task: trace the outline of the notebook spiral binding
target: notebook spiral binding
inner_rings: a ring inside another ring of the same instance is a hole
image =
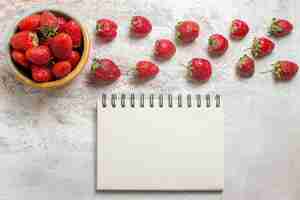
[[[157,106],[160,107],[168,106],[169,107],[182,107],[185,105],[188,107],[197,107],[199,108],[204,106],[208,108],[211,107],[221,107],[221,95],[217,94],[213,95],[208,94],[203,96],[199,94],[193,96],[190,94],[184,95],[180,94],[176,95],[172,95],[170,94],[166,96],[161,94],[157,96],[153,94],[148,95],[142,94],[138,95],[134,94],[127,95],[123,94],[119,95],[113,94],[112,95],[102,94],[101,99],[101,106],[104,108],[108,106],[115,108],[119,104],[122,108],[129,106],[133,108],[138,106],[142,108],[148,105],[152,108]],[[192,98],[195,98],[195,104],[193,104]]]

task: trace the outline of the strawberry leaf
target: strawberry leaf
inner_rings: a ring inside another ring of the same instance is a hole
[[[99,64],[97,59],[95,58],[94,57],[93,62],[91,66],[91,71],[95,71],[100,67],[102,66]]]
[[[96,30],[99,31],[102,29],[102,25],[101,24],[97,24],[96,26]]]
[[[253,42],[253,44],[251,52],[254,57],[258,57],[260,53],[261,49],[261,47],[258,39],[256,37]]]
[[[279,33],[283,31],[283,29],[275,23],[276,24],[272,24],[269,31],[270,34],[277,33]]]
[[[208,40],[209,46],[215,47],[217,45],[217,41],[216,41],[213,39],[209,38],[209,42]]]
[[[281,79],[281,73],[282,71],[280,62],[276,62],[275,64],[271,64],[274,66],[274,70],[273,71],[274,75],[277,79]]]
[[[51,27],[46,26],[42,27],[41,27],[39,31],[40,34],[42,38],[43,39],[45,40],[46,39],[56,36],[58,32],[56,31],[59,30],[55,27]]]
[[[236,28],[233,23],[232,23],[230,27],[230,33],[234,33],[236,30]]]
[[[180,36],[181,38],[181,35],[179,31],[176,31],[175,35],[176,41],[181,41]]]

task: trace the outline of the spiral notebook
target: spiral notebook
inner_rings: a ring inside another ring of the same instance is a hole
[[[224,187],[224,126],[223,107],[220,95],[132,95],[103,95],[98,100],[97,139],[97,190],[123,190],[146,191],[222,191]]]

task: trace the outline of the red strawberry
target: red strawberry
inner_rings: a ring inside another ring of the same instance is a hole
[[[279,61],[274,64],[273,63],[274,68],[273,72],[275,79],[280,80],[287,81],[292,79],[297,73],[299,68],[297,64],[293,62],[285,60],[280,60],[282,61]]]
[[[40,15],[38,14],[34,14],[29,16],[28,16],[23,19],[19,22],[18,27],[21,31],[26,31],[24,30],[30,31],[34,31],[38,30],[38,29],[40,26]]]
[[[288,35],[293,29],[293,25],[288,21],[284,19],[279,19],[273,18],[272,23],[269,29],[270,36],[271,35],[272,35],[276,37],[282,37]]]
[[[153,63],[149,61],[139,61],[136,65],[136,74],[139,79],[146,79],[151,78],[155,76],[159,73],[159,67]]]
[[[176,39],[185,43],[188,43],[194,41],[199,35],[200,28],[197,22],[191,21],[181,21],[183,22],[179,22],[176,26]]]
[[[152,25],[150,21],[145,17],[141,16],[134,16],[131,20],[131,28],[130,26],[131,33],[133,36],[141,38],[146,36],[150,33],[152,29]]]
[[[223,36],[219,34],[212,34],[209,39],[208,52],[212,55],[221,55],[225,53],[227,51],[228,47],[229,44],[227,39]]]
[[[61,60],[65,60],[69,59],[72,53],[72,40],[70,36],[68,34],[64,33],[60,33],[57,35],[52,39],[51,40],[50,47],[55,57]]]
[[[97,21],[96,30],[97,34],[101,40],[102,40],[106,42],[112,41],[117,35],[117,31],[118,27],[117,24],[113,21],[109,19],[101,19]]]
[[[29,63],[24,54],[25,53],[15,50],[13,50],[11,54],[13,60],[18,64],[24,67],[25,68],[29,68]]]
[[[48,64],[51,58],[51,53],[49,48],[47,47],[49,46],[37,46],[39,47],[34,47],[27,50],[25,54],[27,60],[28,60],[32,63],[38,65],[44,65]]]
[[[246,22],[238,19],[234,19],[236,20],[233,20],[230,28],[230,37],[233,39],[239,40],[244,38],[248,33],[249,31],[249,27]]]
[[[31,68],[32,75],[32,79],[37,82],[48,82],[52,80],[53,80],[53,76],[51,72],[51,70],[44,66],[42,66],[32,65]]]
[[[79,47],[81,45],[82,37],[81,29],[78,23],[77,23],[73,20],[72,20],[68,22],[63,26],[63,32],[64,32],[70,35],[71,39],[72,37],[73,47],[75,48]]]
[[[212,68],[210,63],[208,60],[200,58],[194,58],[189,62],[188,67],[188,75],[195,80],[200,81],[207,81],[210,79],[212,72]]]
[[[40,40],[40,45],[42,45],[50,47],[51,40],[54,38],[48,38],[46,39],[45,39],[41,41]]]
[[[26,51],[28,49],[33,47],[38,46],[38,38],[36,34],[32,32],[28,31],[21,31],[23,32],[19,32],[13,35],[10,41],[11,46],[15,49],[18,50],[22,51]]]
[[[60,61],[53,65],[52,72],[56,78],[62,78],[66,76],[71,72],[72,68],[72,67],[69,61]]]
[[[94,61],[91,67],[91,70],[94,74],[97,79],[104,81],[114,81],[118,79],[121,75],[121,72],[119,68],[114,62],[109,59],[94,59]]]
[[[63,17],[57,17],[58,23],[58,30],[56,31],[61,32],[62,32],[65,24],[67,23],[66,19]]]
[[[255,38],[252,45],[251,50],[252,55],[256,58],[260,58],[270,54],[273,50],[275,46],[275,44],[269,39],[265,37],[261,37],[259,38]]]
[[[52,37],[56,35],[58,28],[58,18],[52,13],[48,11],[44,11],[41,15],[40,20],[40,32],[41,32],[43,37],[46,38]]]
[[[79,53],[76,51],[72,51],[70,58],[67,60],[71,63],[72,67],[72,68],[76,67],[79,62],[81,57]]]
[[[40,22],[41,27],[48,26],[46,27],[50,27],[57,28],[58,23],[58,19],[57,18],[52,12],[48,11],[43,11],[41,15]]]
[[[238,72],[241,77],[250,77],[254,74],[255,68],[255,64],[254,60],[250,57],[246,55],[244,55],[244,56],[240,58],[238,62],[237,67]]]
[[[160,39],[155,42],[154,53],[154,54],[158,59],[165,60],[169,59],[174,56],[174,55],[176,52],[176,48],[174,44],[170,40],[166,39]]]

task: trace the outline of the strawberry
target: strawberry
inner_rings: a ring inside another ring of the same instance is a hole
[[[62,32],[65,24],[67,23],[66,19],[63,17],[57,17],[58,25],[58,30],[56,31],[61,32]]]
[[[159,73],[159,67],[153,63],[149,61],[139,61],[136,65],[136,76],[140,79],[146,79],[151,78],[155,76]]]
[[[58,24],[58,19],[52,12],[48,11],[45,11],[41,13],[40,20],[40,26],[43,27],[48,27],[57,28]]]
[[[252,47],[251,48],[251,52],[254,58],[260,58],[270,54],[273,50],[275,46],[275,44],[269,39],[265,37],[261,37],[259,38],[255,38],[253,41]]]
[[[151,31],[152,29],[152,25],[150,21],[145,17],[141,16],[133,16],[131,20],[131,28],[130,26],[131,35],[132,35],[139,38],[147,36]]]
[[[103,58],[105,59],[94,59],[94,61],[91,67],[91,70],[92,72],[98,80],[107,81],[114,81],[118,79],[121,75],[121,72],[119,68],[112,60]]]
[[[32,32],[28,31],[22,31],[13,35],[10,41],[11,46],[15,49],[18,50],[22,51],[26,51],[28,49],[33,47],[38,46],[38,38],[36,34]]]
[[[204,82],[209,80],[211,76],[212,72],[212,68],[210,63],[208,60],[200,58],[193,58],[189,63],[187,69],[188,67],[188,76],[195,80],[200,81],[204,81]]]
[[[169,59],[174,56],[174,55],[176,52],[176,48],[174,44],[170,40],[166,39],[160,39],[155,42],[154,53],[154,54],[158,59],[165,60]]]
[[[255,64],[254,60],[250,57],[246,55],[244,55],[244,56],[240,58],[237,64],[237,68],[238,72],[241,77],[250,77],[254,74],[255,68]]]
[[[208,42],[208,52],[212,55],[221,55],[225,53],[227,51],[228,47],[229,44],[227,39],[223,36],[219,34],[214,34],[210,36]]]
[[[113,21],[109,19],[101,19],[97,21],[96,30],[96,32],[99,37],[102,41],[107,42],[112,41],[117,35],[117,31],[118,27],[116,23]]]
[[[247,35],[249,31],[249,27],[246,22],[238,19],[236,19],[232,21],[230,29],[230,37],[233,39],[238,40],[242,39]]]
[[[66,76],[72,71],[72,67],[70,62],[68,61],[60,61],[53,65],[52,70],[52,72],[56,78],[62,78]]]
[[[200,28],[197,22],[191,21],[181,21],[183,22],[179,22],[176,26],[176,39],[182,42],[187,43],[194,41],[199,35]]]
[[[72,67],[72,68],[76,67],[79,62],[81,57],[80,58],[80,54],[76,51],[72,51],[70,58],[67,60],[71,63]]]
[[[67,22],[63,27],[63,32],[64,32],[68,34],[69,34],[72,39],[74,49],[75,48],[76,48],[80,46],[82,41],[82,36],[81,29],[78,23],[77,23],[73,20],[71,20]]]
[[[39,65],[44,65],[48,64],[51,59],[51,54],[50,50],[48,46],[44,46],[42,45],[40,46],[31,48],[26,51],[25,55],[27,60],[34,64]]]
[[[293,25],[287,20],[283,19],[279,19],[273,18],[271,26],[269,28],[269,34],[276,37],[282,37],[288,35],[293,29]]]
[[[60,33],[57,35],[52,39],[51,40],[50,47],[55,57],[61,60],[65,60],[69,59],[72,53],[72,40],[70,36],[68,34],[64,33]]]
[[[292,79],[297,73],[299,68],[297,64],[293,62],[285,60],[280,60],[282,61],[279,61],[274,64],[273,63],[274,69],[273,71],[272,69],[275,79],[278,80],[287,81]]]
[[[43,11],[40,17],[40,31],[42,35],[43,39],[44,38],[54,37],[57,33],[58,27],[58,18],[52,13],[48,11]]]
[[[28,16],[23,19],[19,22],[18,27],[20,31],[26,31],[24,30],[30,31],[34,31],[38,30],[38,29],[40,26],[40,15],[38,14],[34,14],[29,16]]]
[[[31,67],[32,79],[37,82],[48,82],[52,80],[53,80],[53,76],[51,72],[51,70],[44,66],[42,66],[32,65]]]
[[[50,37],[50,38],[45,39],[41,41],[40,40],[40,45],[42,45],[50,47],[51,40],[54,39]]]
[[[15,62],[25,68],[29,68],[29,63],[25,56],[23,52],[17,50],[13,50],[11,54],[12,58],[14,61]]]

